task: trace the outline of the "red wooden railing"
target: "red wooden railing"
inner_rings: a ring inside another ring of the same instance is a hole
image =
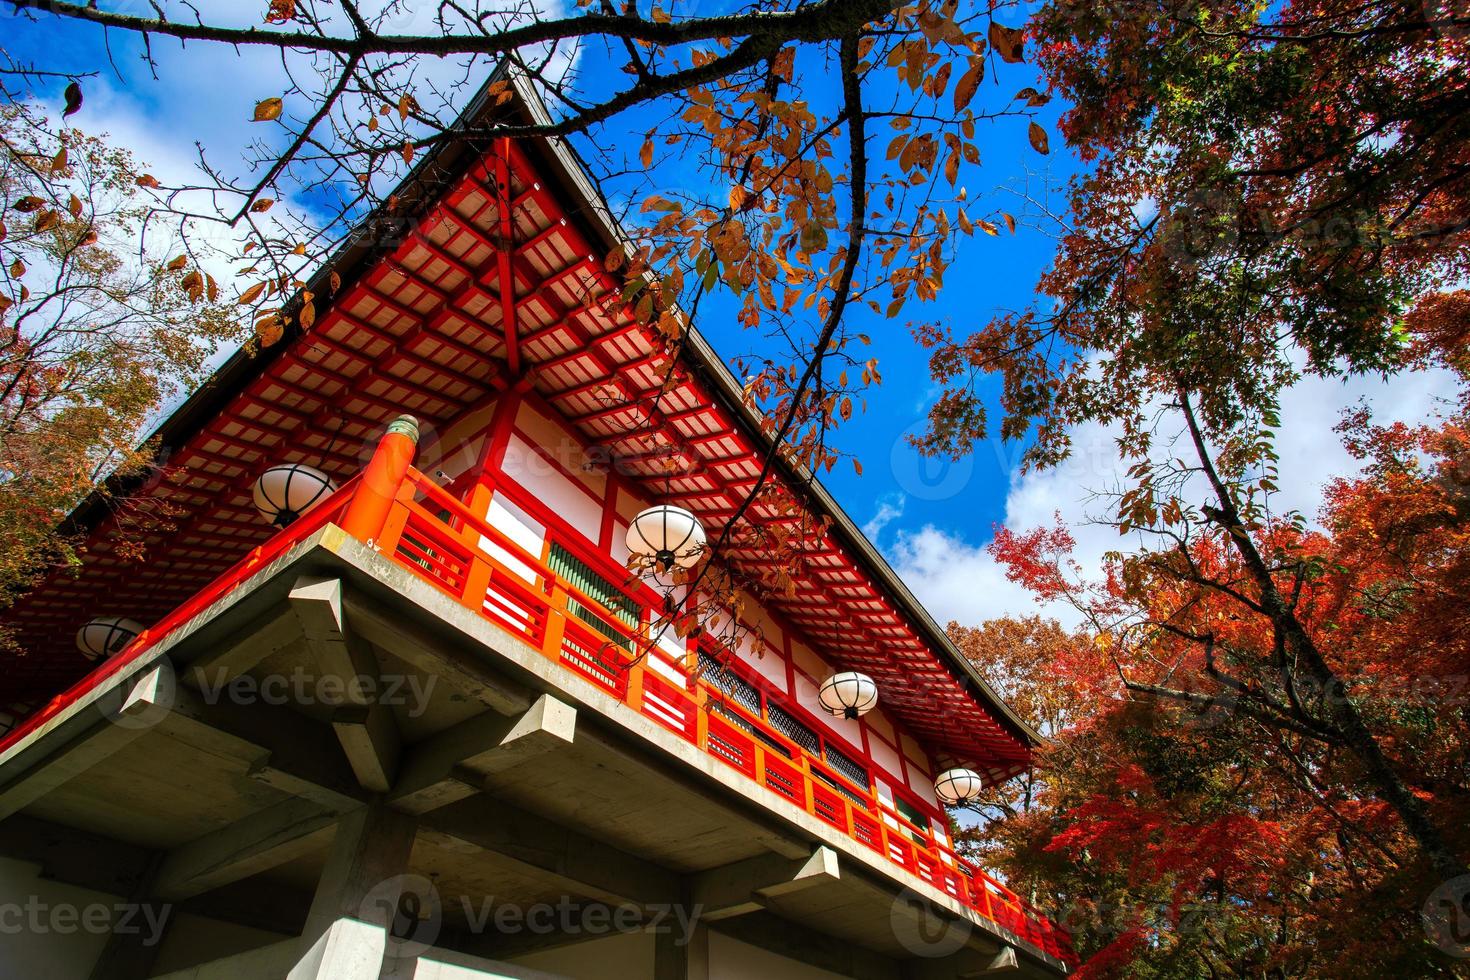
[[[867,787],[858,787],[702,679],[677,683],[649,662],[650,657],[682,673],[682,669],[646,636],[658,598],[648,586],[620,588],[644,613],[639,629],[629,627],[602,604],[556,574],[545,563],[408,464],[403,457],[402,431],[383,440],[391,451],[380,451],[365,472],[249,554],[91,673],[0,740],[0,753],[44,724],[105,679],[116,674],[297,543],[329,523],[337,523],[460,602],[684,740],[1039,949],[1070,964],[1077,962],[1067,934],[1008,888],[958,856],[928,828],[911,823]],[[563,547],[613,582],[626,578],[626,570],[573,541],[559,541]],[[510,560],[501,561],[484,548],[487,541]],[[649,650],[637,659],[628,650]]]

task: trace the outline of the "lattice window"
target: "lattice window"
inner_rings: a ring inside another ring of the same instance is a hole
[[[790,714],[773,704],[769,704],[767,718],[772,727],[783,734],[812,755],[820,755],[820,741],[817,733]]]
[[[552,542],[546,564],[559,577],[609,610],[617,620],[634,629],[639,626],[639,612],[637,604],[606,579],[602,577],[560,544]],[[568,611],[596,631],[624,649],[630,649],[631,645],[627,638],[613,626],[575,600],[568,598]]]
[[[756,687],[737,676],[733,671],[721,664],[715,656],[701,649],[698,656],[701,676],[710,684],[727,695],[730,699],[758,716],[762,713],[760,692]]]
[[[859,787],[866,788],[870,786],[870,778],[867,768],[834,747],[829,740],[825,747],[824,756],[826,763],[843,776],[850,780]]]

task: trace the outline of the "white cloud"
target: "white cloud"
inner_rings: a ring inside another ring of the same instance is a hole
[[[1449,372],[1436,370],[1400,376],[1387,381],[1372,376],[1337,379],[1307,377],[1283,394],[1277,446],[1280,454],[1280,492],[1272,501],[1277,513],[1295,509],[1311,520],[1317,517],[1324,488],[1334,478],[1359,473],[1358,463],[1347,453],[1334,429],[1345,409],[1366,401],[1378,422],[1397,420],[1413,423],[1433,417],[1456,392],[1455,378]],[[1060,603],[1041,606],[1027,591],[1006,580],[1003,568],[985,551],[988,541],[978,544],[932,525],[913,530],[903,529],[886,553],[899,574],[939,622],[975,623],[993,617],[1041,612],[1070,625],[1080,621],[1076,612]],[[1074,556],[1086,572],[1096,572],[1108,550],[1128,550],[1129,541],[1095,520],[1104,515],[1108,504],[1097,496],[1124,484],[1124,467],[1117,462],[1114,433],[1092,423],[1073,430],[1074,456],[1057,469],[1023,474],[1012,470],[1003,526],[1017,532],[1051,524],[1058,513],[1076,538]]]
[[[879,536],[888,525],[903,515],[907,498],[904,493],[898,493],[878,499],[879,507],[873,517],[863,525],[863,531],[870,541],[876,542]]]

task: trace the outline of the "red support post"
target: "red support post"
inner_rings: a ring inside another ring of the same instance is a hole
[[[401,415],[390,423],[364,473],[360,484],[342,518],[342,527],[348,533],[366,543],[371,543],[380,536],[388,516],[413,460],[419,435],[418,423],[413,416]]]

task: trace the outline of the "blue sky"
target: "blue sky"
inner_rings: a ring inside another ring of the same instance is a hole
[[[935,397],[923,353],[913,342],[904,320],[910,316],[945,321],[962,333],[1003,310],[1026,307],[1038,276],[1050,261],[1054,242],[1026,216],[1035,213],[1023,198],[1053,193],[1078,167],[1055,132],[1055,101],[1038,118],[1053,134],[1051,155],[1043,158],[1028,146],[1023,118],[980,124],[981,163],[965,167],[958,181],[969,190],[972,215],[1005,209],[1022,220],[1018,235],[964,239],[938,303],[910,307],[898,321],[858,311],[853,326],[871,335],[884,383],[868,392],[868,409],[840,430],[838,444],[862,456],[864,475],[840,465],[825,482],[858,524],[864,526],[940,622],[1033,611],[1033,603],[1008,581],[983,550],[998,523],[1021,529],[1049,521],[1056,511],[1079,527],[1079,552],[1085,563],[1120,545],[1110,530],[1085,527],[1093,492],[1109,489],[1118,479],[1111,434],[1097,427],[1075,431],[1076,458],[1056,472],[1022,475],[1016,469],[1021,447],[992,442],[958,465],[923,460],[903,443]],[[212,163],[241,174],[245,142],[260,135],[246,122],[256,101],[280,93],[284,67],[273,54],[154,40],[158,79],[142,63],[138,39],[114,33],[107,44],[96,29],[43,16],[34,24],[0,12],[4,47],[14,57],[99,75],[84,82],[88,102],[73,123],[130,148],[166,181],[188,178],[201,148]],[[1312,514],[1326,477],[1352,469],[1331,432],[1339,408],[1366,397],[1396,418],[1421,418],[1450,387],[1448,377],[1434,375],[1390,389],[1374,379],[1304,382],[1283,401],[1285,503]],[[728,296],[701,308],[699,327],[723,353],[746,352],[760,344],[736,325]],[[584,157],[598,149],[633,160],[652,116],[634,112],[595,135],[596,147],[582,140]],[[1030,66],[994,64],[975,103],[1000,102],[1037,81]],[[623,85],[626,75],[610,76],[595,51],[583,51],[576,70],[583,86]],[[693,186],[701,177],[676,158],[661,161],[656,179],[666,186]],[[229,3],[211,0],[200,6],[245,21],[265,8],[264,0]],[[636,191],[613,180],[605,189],[613,201]],[[105,9],[147,8],[134,0],[103,1]],[[872,140],[878,157],[889,136],[884,129]],[[426,26],[416,13],[402,22],[405,28]],[[810,93],[815,103],[831,95],[820,86]],[[698,13],[712,12],[722,4],[701,1]]]

